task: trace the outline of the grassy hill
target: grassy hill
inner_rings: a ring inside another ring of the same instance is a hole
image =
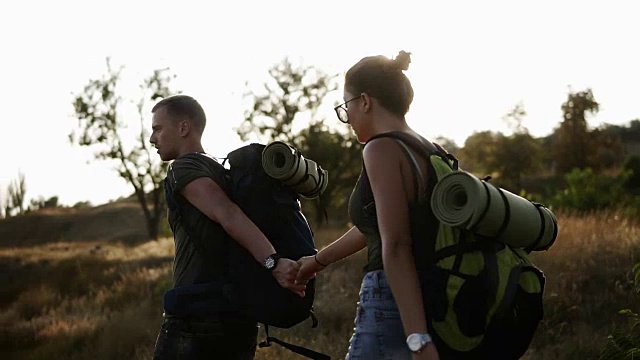
[[[134,199],[126,198],[103,205],[92,207],[43,209],[23,215],[0,220],[0,246],[5,247],[11,246],[20,247],[26,247],[54,242],[66,241],[70,242],[81,241],[114,241],[133,244],[146,240],[147,234],[143,212],[138,203]]]
[[[172,238],[146,241],[142,214],[132,201],[120,201],[94,208],[49,210],[0,221],[0,310],[0,359],[75,359],[79,360],[120,359],[150,359],[161,320],[161,294],[171,285]],[[545,294],[545,315],[525,359],[595,359],[614,329],[628,331],[630,324],[618,311],[627,307],[639,313],[640,295],[635,293],[630,269],[640,258],[640,223],[616,213],[600,212],[582,216],[557,213],[560,230],[557,242],[549,251],[533,254],[533,260],[545,273],[547,284]],[[352,328],[365,254],[361,252],[329,267],[318,276],[318,289],[315,306],[320,325],[313,330],[307,321],[289,330],[271,329],[271,336],[329,354],[335,359],[344,358]],[[270,348],[258,349],[256,360],[303,359],[275,345]],[[323,228],[316,232],[316,244],[321,247],[336,239],[345,227]]]

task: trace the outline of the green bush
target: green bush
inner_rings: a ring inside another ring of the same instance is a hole
[[[627,178],[624,183],[625,189],[629,191],[635,195],[640,195],[640,155],[629,155],[625,160],[623,165],[623,169],[630,172],[630,174]]]
[[[620,314],[628,317],[632,324],[630,331],[626,332],[618,330],[608,337],[608,341],[605,345],[600,355],[600,360],[630,360],[640,358],[640,315],[629,309],[620,310]],[[636,292],[640,293],[640,263],[637,263],[632,270]]]
[[[591,168],[586,168],[582,170],[576,168],[566,175],[566,180],[567,184],[566,188],[556,193],[551,202],[556,207],[566,209],[576,210],[582,212],[611,208],[624,208],[628,201],[625,193],[624,186],[626,180],[629,176],[630,172],[624,171],[616,176],[612,176],[605,174],[595,174]]]

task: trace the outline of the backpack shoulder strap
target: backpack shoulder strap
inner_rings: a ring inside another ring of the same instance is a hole
[[[397,139],[423,156],[428,162],[430,166],[433,166],[431,159],[434,155],[442,159],[447,166],[453,170],[459,170],[458,159],[452,154],[451,154],[438,144],[429,141],[422,136],[416,137],[410,134],[398,131],[393,131],[391,132],[387,132],[375,135],[369,141],[377,138],[388,137]]]
[[[451,154],[438,144],[429,141],[421,136],[419,138],[407,133],[396,131],[391,131],[374,135],[369,141],[377,138],[388,137],[397,139],[403,142],[411,148],[423,155],[428,160],[432,155],[436,155],[440,157],[456,171],[458,168],[458,159],[452,154]]]
[[[404,153],[407,158],[412,164],[416,172],[412,172],[413,181],[414,185],[414,189],[418,189],[417,190],[414,197],[417,202],[420,198],[420,194],[424,194],[426,191],[426,181],[421,169],[415,157],[406,144],[402,140],[395,138],[398,144],[400,144]]]
[[[416,137],[410,134],[398,131],[393,131],[374,135],[369,141],[378,138],[386,137],[395,139],[401,147],[404,154],[415,170],[412,172],[414,185],[414,189],[419,189],[416,193],[416,201],[420,193],[424,194],[428,186],[426,177],[421,169],[414,155],[409,149],[412,149],[422,156],[427,162],[427,169],[429,173],[433,172],[437,175],[438,172],[432,161],[432,156],[436,155],[444,161],[448,166],[452,166],[446,155],[446,151],[439,146],[430,142],[422,137]]]

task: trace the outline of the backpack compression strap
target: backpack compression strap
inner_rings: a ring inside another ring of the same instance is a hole
[[[299,354],[308,358],[316,360],[329,360],[332,358],[330,356],[314,351],[310,349],[288,343],[274,337],[269,336],[269,329],[268,325],[265,325],[266,340],[257,344],[261,348],[266,347],[270,347],[272,344],[272,342],[280,345],[295,353]]]

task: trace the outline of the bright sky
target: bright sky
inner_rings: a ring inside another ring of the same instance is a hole
[[[121,92],[135,98],[137,85],[155,69],[169,66],[177,77],[172,86],[200,100],[208,114],[209,121],[204,140],[205,149],[219,157],[242,143],[233,130],[243,119],[242,97],[245,81],[261,85],[267,78],[267,70],[286,56],[295,61],[341,75],[363,56],[382,54],[393,58],[402,49],[413,53],[408,75],[415,89],[414,103],[406,120],[429,139],[440,135],[455,140],[459,146],[475,131],[494,130],[510,133],[501,118],[520,101],[528,114],[523,123],[535,137],[549,135],[561,120],[560,104],[566,99],[569,86],[576,91],[591,87],[602,111],[588,120],[591,127],[606,123],[623,124],[640,117],[640,52],[636,51],[640,32],[637,26],[638,2],[632,1],[545,0],[541,1],[387,1],[275,1],[99,1],[4,1],[0,6],[0,126],[0,191],[21,172],[26,176],[27,198],[58,196],[63,205],[89,200],[94,206],[133,192],[108,163],[89,163],[93,151],[70,145],[67,136],[76,125],[71,104],[72,94],[81,91],[87,82],[106,73],[105,57],[110,56],[113,66],[125,65]],[[329,97],[323,109],[330,123],[339,126],[331,108],[341,96],[341,91]],[[134,125],[140,121],[135,113],[127,118]]]

